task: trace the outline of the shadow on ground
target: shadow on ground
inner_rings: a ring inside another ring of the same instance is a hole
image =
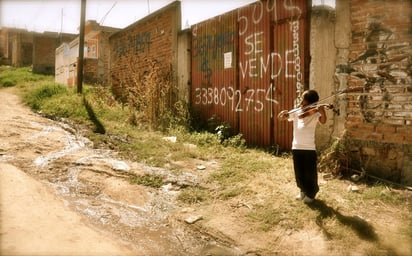
[[[87,112],[90,120],[91,120],[95,127],[94,132],[101,134],[105,134],[106,131],[105,130],[104,126],[101,122],[97,117],[92,107],[86,98],[87,97],[83,97],[83,105],[84,105]]]
[[[358,236],[360,238],[364,240],[373,242],[379,240],[377,235],[372,225],[363,219],[358,216],[346,216],[342,214],[337,210],[327,205],[324,201],[320,200],[315,200],[309,207],[313,209],[319,211],[319,215],[316,217],[316,223],[322,230],[328,239],[332,239],[332,236],[326,229],[323,224],[324,219],[329,218],[335,216],[338,221],[342,224],[346,226],[351,228]]]

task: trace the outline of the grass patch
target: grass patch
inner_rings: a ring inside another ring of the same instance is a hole
[[[211,177],[211,181],[215,181],[224,186],[230,186],[242,182],[258,173],[263,173],[271,171],[275,168],[273,164],[273,160],[265,154],[256,150],[251,149],[249,150],[243,151],[236,153],[232,153],[237,150],[229,150],[228,154],[225,154],[225,159],[223,162],[221,170],[212,174]]]
[[[379,200],[379,201],[388,203],[393,204],[402,204],[407,202],[407,199],[403,197],[399,194],[389,187],[379,183],[376,184],[367,188],[362,194],[362,199],[365,200]]]
[[[145,174],[147,175],[137,176],[136,176],[130,179],[130,181],[132,184],[136,184],[154,188],[159,188],[164,185],[163,178],[161,175],[151,174]]]
[[[179,194],[177,198],[177,200],[183,203],[188,204],[194,204],[206,201],[210,199],[211,197],[207,190],[204,189],[199,187],[187,187],[182,190]]]
[[[249,218],[254,221],[260,223],[260,229],[264,231],[268,231],[272,228],[276,226],[281,222],[283,218],[281,212],[280,213],[278,209],[271,208],[273,207],[268,207],[260,206],[251,213],[249,214]]]
[[[245,193],[246,189],[245,187],[236,186],[234,187],[230,187],[224,190],[221,190],[219,193],[218,197],[223,200],[228,200],[228,199],[236,197],[244,193]]]
[[[50,101],[46,101],[54,96],[61,94],[66,94],[67,92],[67,87],[51,82],[43,82],[38,86],[34,89],[25,95],[24,99],[25,101],[32,109],[37,110],[46,109],[50,109],[50,103],[54,103],[56,102]],[[57,106],[53,106],[53,111],[55,107],[59,107],[59,105],[55,105]]]
[[[34,82],[38,81],[51,80],[51,77],[49,76],[40,75],[31,73],[31,69],[30,67],[26,67],[16,68],[8,66],[1,66],[0,69],[0,87],[11,87],[24,84],[28,82]]]

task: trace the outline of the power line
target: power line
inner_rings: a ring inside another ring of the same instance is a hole
[[[117,1],[115,1],[111,8],[109,10],[103,17],[100,21],[99,24],[102,25],[103,25],[104,22],[106,18],[111,11],[115,6],[117,3]]]

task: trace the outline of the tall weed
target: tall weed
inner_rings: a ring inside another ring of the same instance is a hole
[[[56,95],[62,94],[66,94],[67,90],[67,87],[51,82],[44,82],[34,89],[27,92],[24,97],[25,101],[32,109],[36,110],[40,110],[45,102],[45,100],[50,98]]]

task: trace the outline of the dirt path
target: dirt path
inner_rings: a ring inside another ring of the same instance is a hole
[[[168,213],[175,208],[173,199],[176,193],[165,188],[157,190],[137,185],[132,185],[127,181],[130,175],[162,171],[135,163],[127,162],[117,159],[115,153],[107,150],[94,149],[90,141],[78,135],[67,125],[49,120],[33,113],[27,108],[21,105],[17,96],[12,93],[12,89],[0,89],[0,149],[1,201],[1,255],[127,255],[131,252],[135,255],[188,255],[199,254],[207,244],[194,235],[189,235],[184,226],[177,221],[168,220]],[[185,173],[181,177],[169,177],[185,181]]]
[[[202,183],[200,175],[193,171],[181,171],[177,173],[118,158],[115,152],[103,149],[96,149],[88,139],[81,136],[70,126],[41,117],[19,103],[19,98],[10,89],[0,89],[0,255],[139,255],[157,256],[222,255],[233,256],[312,255],[410,255],[412,250],[410,232],[411,192],[387,189],[377,192],[365,185],[359,185],[364,192],[358,193],[375,193],[371,200],[351,194],[347,188],[349,183],[341,180],[320,180],[321,191],[317,203],[309,207],[293,199],[296,190],[289,160],[281,163],[278,170],[255,175],[244,188],[250,192],[245,195],[186,208],[176,204],[177,192],[172,183],[184,188]],[[145,174],[160,174],[168,184],[158,189],[129,183],[131,177]],[[378,198],[386,194],[398,195],[404,202],[398,205],[382,203]],[[260,224],[268,222],[269,229],[264,230],[255,225],[245,215],[261,219]],[[192,224],[186,224],[185,219],[202,215],[201,220]]]
[[[1,199],[0,203],[1,213],[1,255],[137,255],[137,253],[132,251],[131,246],[126,247],[124,243],[113,237],[108,233],[97,230],[87,225],[80,215],[68,208],[60,198],[56,197],[49,187],[35,180],[16,167],[10,164],[0,163],[0,187]]]
[[[33,165],[26,162],[42,154],[39,148],[48,146],[37,144],[34,136],[45,131],[41,126],[50,127],[51,121],[39,117],[20,105],[17,97],[5,90],[0,90],[0,197],[1,222],[0,231],[1,238],[0,247],[2,255],[138,255],[136,250],[132,251],[132,246],[102,230],[97,229],[87,224],[87,220],[76,212],[69,208],[67,202],[56,196],[51,187],[32,178],[14,164],[23,165],[30,169]],[[60,136],[48,138],[53,145],[52,141]],[[33,148],[33,143],[38,145]]]

